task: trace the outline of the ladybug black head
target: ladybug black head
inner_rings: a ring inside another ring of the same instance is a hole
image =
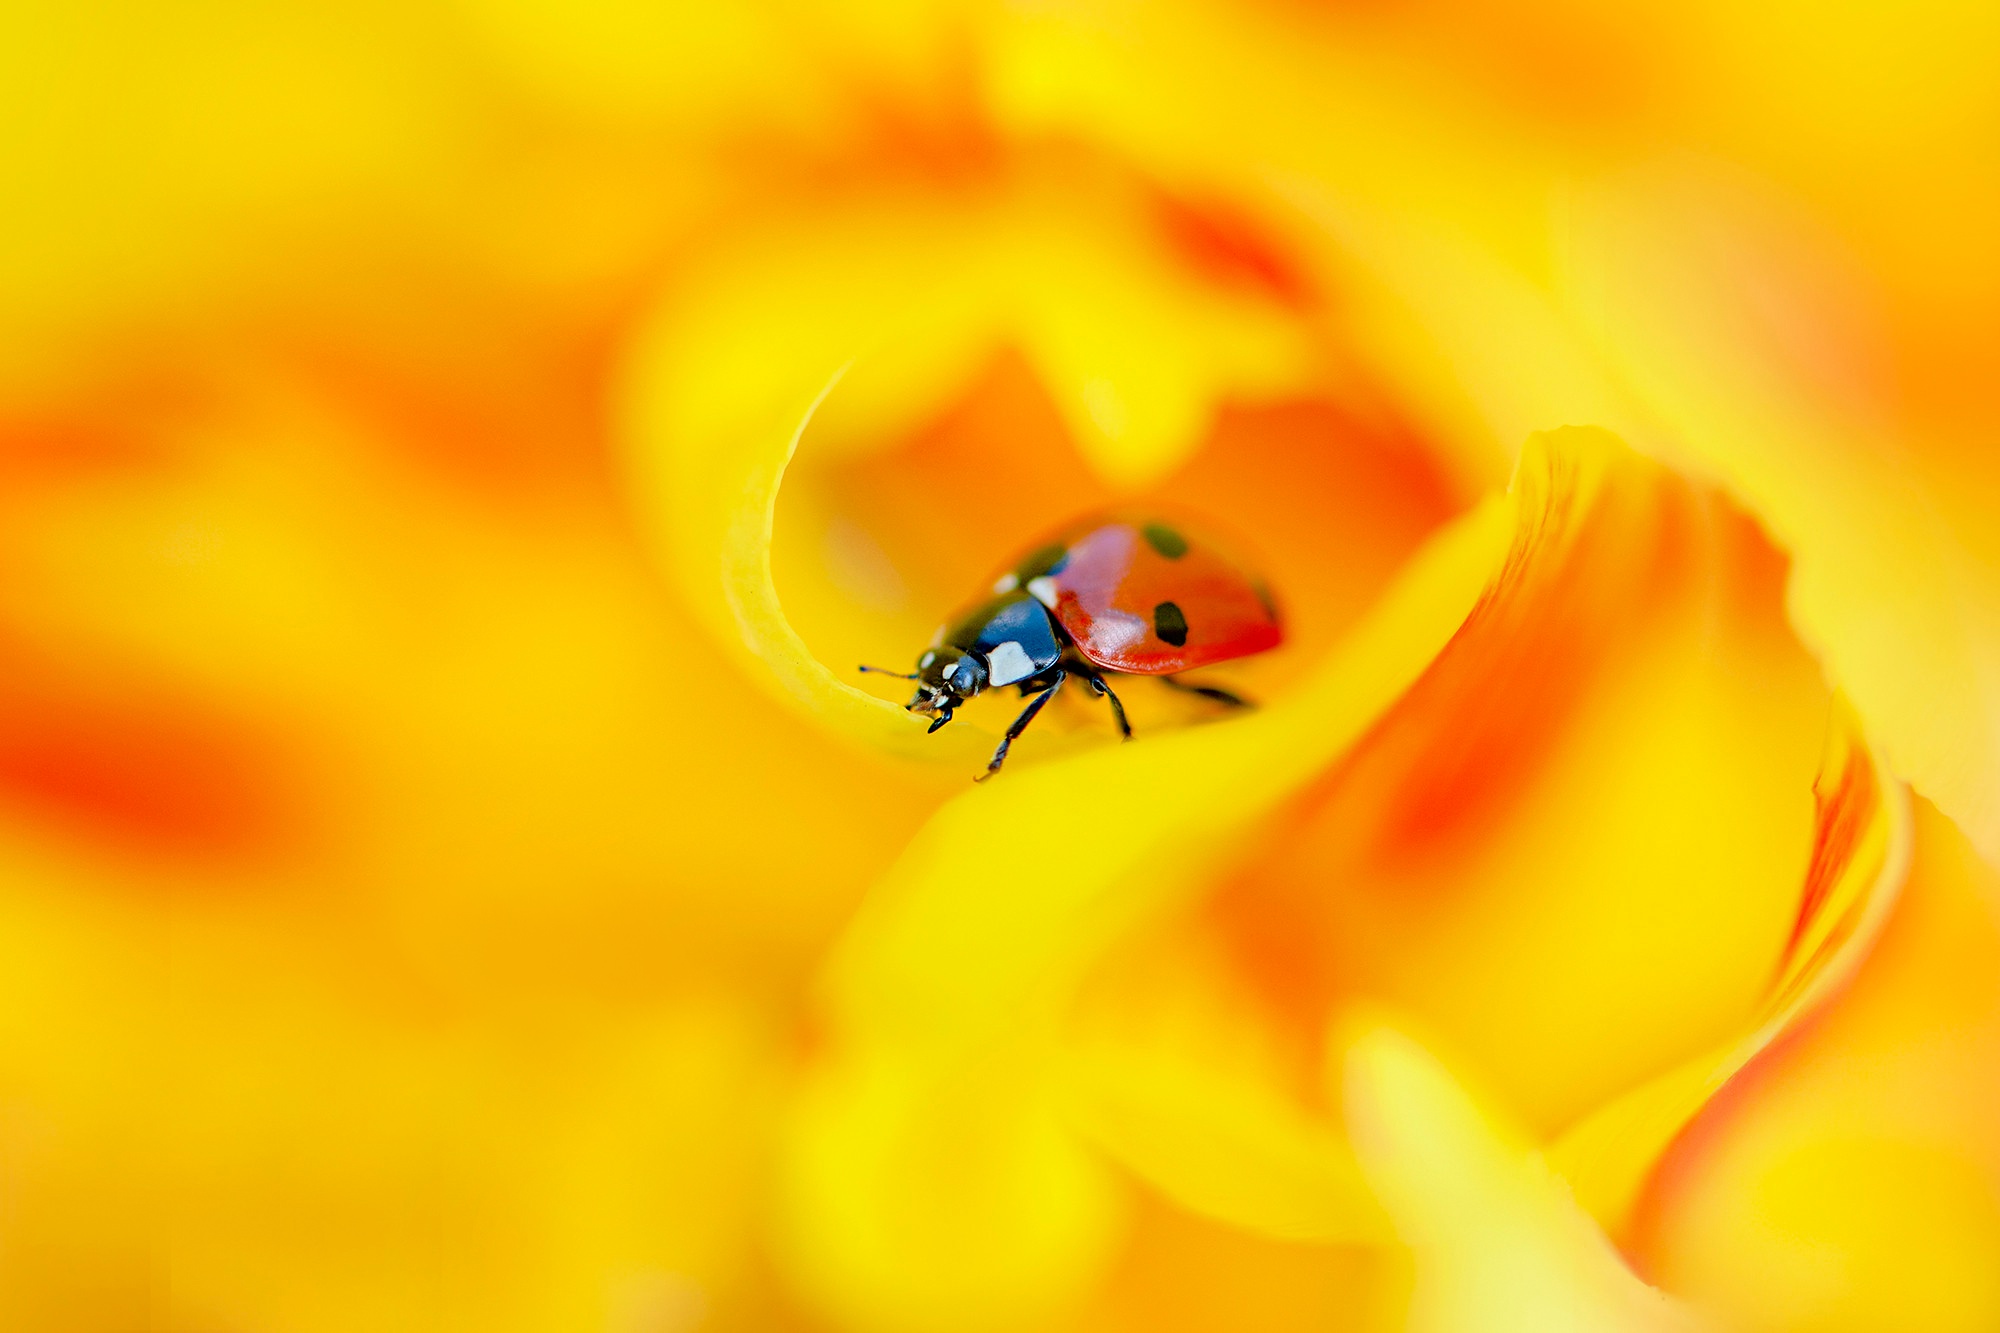
[[[947,720],[957,706],[986,688],[989,678],[987,664],[981,655],[974,651],[959,652],[947,647],[927,649],[917,663],[918,688],[906,707],[909,711],[940,718],[933,728]]]

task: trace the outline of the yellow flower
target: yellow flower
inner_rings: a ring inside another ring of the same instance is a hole
[[[1452,3],[1403,8],[1163,3],[658,7],[479,0],[457,5],[84,13],[28,3],[0,28],[0,562],[0,1323],[29,1330],[842,1330],[1980,1328],[2000,1320],[2000,880],[2000,470],[1993,467],[1995,23],[1939,3],[1877,15]],[[900,659],[1020,545],[1078,511],[1129,497],[1194,507],[1250,539],[1291,620],[1285,649],[1216,671],[1264,704],[1232,719],[1133,680],[1131,746],[1081,697],[1054,703],[996,783],[969,784],[1008,714],[992,699],[933,737],[852,664]]]

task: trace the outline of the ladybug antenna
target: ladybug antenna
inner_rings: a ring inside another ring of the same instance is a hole
[[[918,673],[900,673],[889,669],[863,664],[858,668],[861,673],[874,673],[892,676],[900,679],[913,680],[918,679]]]

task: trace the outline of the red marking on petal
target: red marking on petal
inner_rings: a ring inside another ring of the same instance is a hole
[[[1767,563],[1782,563],[1744,522],[1683,487],[1624,478],[1584,496],[1571,460],[1557,453],[1537,495],[1524,497],[1521,529],[1489,588],[1435,661],[1347,755],[1296,797],[1261,844],[1273,850],[1212,898],[1210,910],[1271,1002],[1305,1025],[1319,1024],[1348,984],[1351,960],[1378,952],[1374,932],[1398,936],[1427,914],[1452,911],[1449,894],[1470,881],[1448,870],[1508,823],[1566,738],[1585,701],[1634,661],[1643,660],[1649,637],[1675,632],[1691,603],[1746,580],[1764,588]]]
[[[544,505],[554,498],[594,493],[608,495],[613,488],[603,415],[614,338],[608,328],[529,331],[530,312],[487,305],[434,292],[412,294],[399,309],[400,317],[436,337],[414,338],[405,330],[401,346],[370,328],[371,315],[325,320],[318,327],[276,328],[269,340],[282,349],[290,382],[308,397],[308,405],[382,454],[482,499]]]
[[[240,861],[259,857],[284,841],[293,821],[280,794],[282,784],[270,748],[254,740],[241,724],[195,702],[126,680],[114,691],[98,686],[66,686],[51,670],[24,672],[17,660],[0,673],[0,809],[11,807],[12,817],[117,853],[194,861]]]
[[[1864,749],[1857,747],[1849,751],[1841,771],[1829,790],[1825,772],[1814,783],[1816,814],[1814,840],[1799,911],[1778,967],[1781,975],[1793,969],[1797,953],[1815,919],[1829,906],[1829,895],[1850,862],[1861,837],[1878,811],[1880,795],[1873,765]],[[1814,952],[1821,956],[1837,945],[1832,934]],[[1861,904],[1857,901],[1845,905],[1850,916]]]
[[[157,470],[175,461],[171,436],[203,413],[211,396],[168,358],[146,347],[133,348],[133,356],[147,358],[145,370],[81,376],[79,384],[38,404],[8,404],[0,413],[0,477],[11,483],[45,482],[109,474]]]
[[[1219,285],[1253,289],[1291,308],[1310,305],[1317,294],[1303,269],[1278,245],[1246,218],[1214,204],[1198,204],[1161,194],[1156,201],[1162,232],[1175,253],[1208,280]]]

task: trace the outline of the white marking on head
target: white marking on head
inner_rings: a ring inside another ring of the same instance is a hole
[[[1089,635],[1092,645],[1108,652],[1121,651],[1144,638],[1150,628],[1141,617],[1115,609],[1107,609],[1092,617]]]
[[[997,595],[1003,595],[1011,592],[1020,585],[1016,574],[1009,572],[995,581],[992,590]]]
[[[936,660],[938,655],[936,651],[930,650],[924,653],[918,664],[919,670],[928,669]]]
[[[962,663],[963,659],[959,659],[946,666],[942,674],[942,680],[949,683],[953,678]]]
[[[1028,678],[1035,673],[1034,662],[1018,642],[1009,641],[1000,644],[988,651],[989,679],[993,686],[1005,686]]]
[[[1057,601],[1057,590],[1053,577],[1044,575],[1028,581],[1027,589],[1037,600],[1050,609],[1054,609]]]

